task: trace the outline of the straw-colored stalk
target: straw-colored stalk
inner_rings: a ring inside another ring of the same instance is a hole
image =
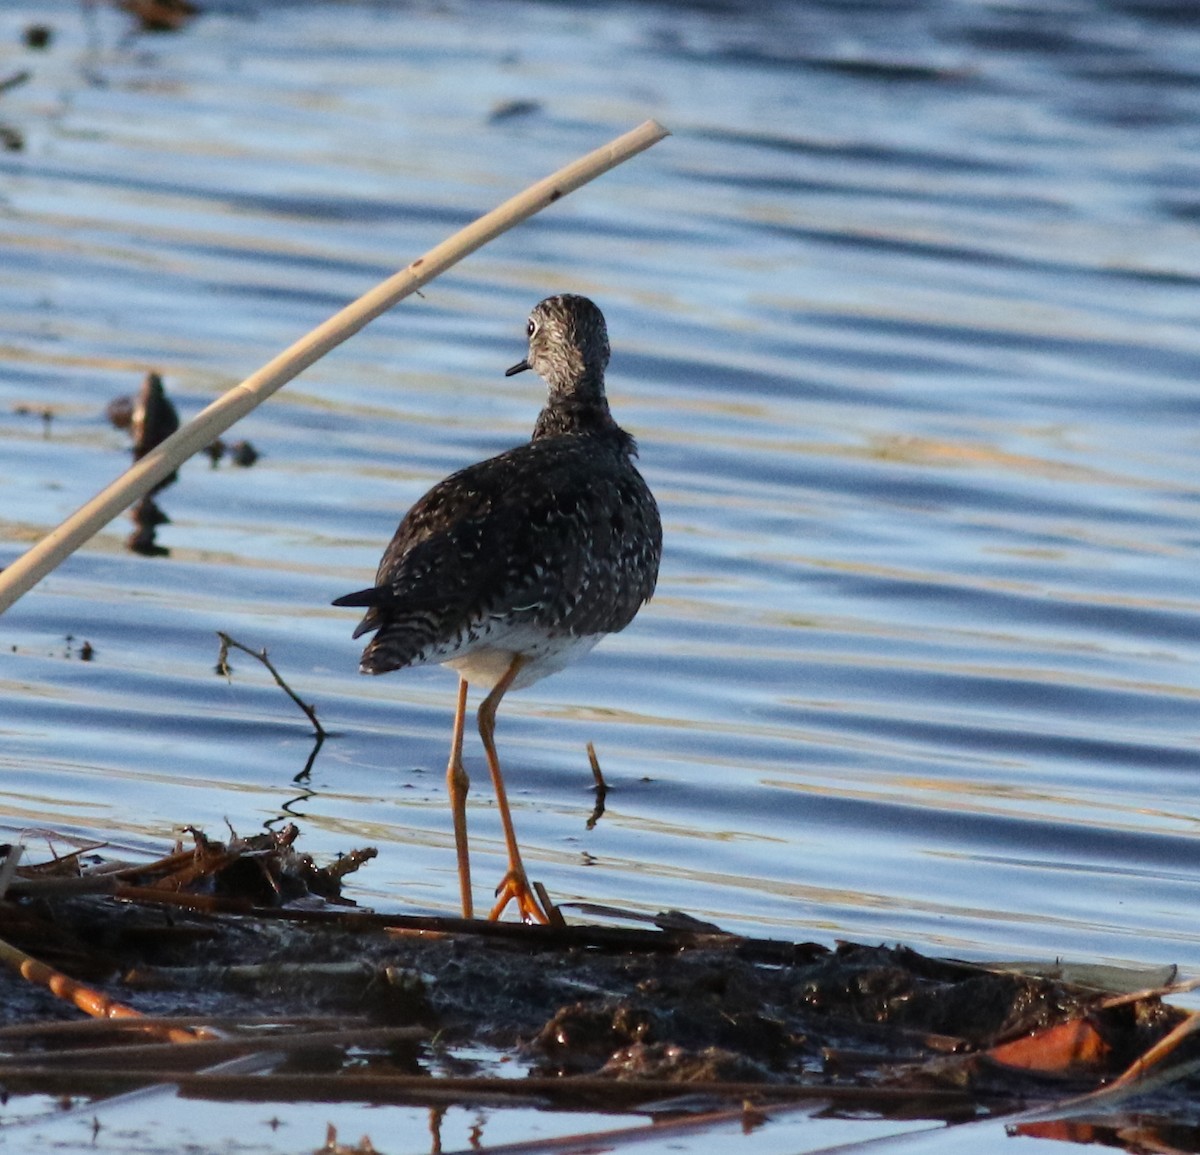
[[[103,1019],[136,1019],[141,1017],[140,1012],[111,998],[102,992],[76,980],[40,961],[5,940],[0,940],[0,962],[7,965],[28,981],[46,988],[59,998],[70,1003],[91,1016]],[[212,1037],[213,1032],[206,1029],[171,1028],[162,1033],[170,1042],[194,1042],[199,1039]]]
[[[381,314],[491,240],[585,184],[664,138],[669,132],[652,119],[541,180],[455,234],[333,316],[210,405],[134,465],[37,544],[0,573],[0,614],[128,506],[140,499],[196,452],[202,450],[270,395]]]

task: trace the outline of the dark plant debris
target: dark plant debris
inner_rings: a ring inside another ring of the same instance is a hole
[[[260,454],[257,448],[247,440],[240,440],[228,446],[222,439],[217,438],[202,451],[209,457],[212,468],[217,468],[223,458],[228,457],[231,464],[240,468],[250,468],[258,462]]]
[[[77,656],[80,661],[89,662],[95,659],[96,652],[91,643],[85,639],[81,641],[77,649],[75,647],[76,638],[68,633],[64,639],[66,646],[63,656],[68,659]]]
[[[43,426],[43,437],[48,440],[51,436],[53,422],[55,415],[53,409],[49,407],[37,407],[26,404],[17,404],[12,411],[19,416],[36,416],[41,419]]]
[[[128,431],[132,441],[132,454],[135,462],[140,460],[178,430],[180,423],[176,408],[166,393],[161,376],[155,372],[148,372],[136,397],[123,396],[112,399],[106,408],[107,419],[115,428]],[[130,515],[135,527],[126,540],[127,548],[140,555],[155,557],[168,555],[170,551],[156,542],[157,527],[170,523],[170,519],[153,498],[177,480],[178,472],[172,472],[133,507]]]
[[[528,117],[541,111],[542,107],[537,100],[519,99],[499,100],[489,109],[488,122],[494,124]]]
[[[50,47],[53,37],[53,28],[45,24],[35,23],[29,25],[24,29],[22,39],[26,47],[35,50],[44,50]]]
[[[1200,1065],[1194,1018],[1164,1003],[1161,988],[1120,996],[1068,980],[926,957],[906,948],[843,943],[834,946],[743,938],[676,914],[659,919],[667,929],[594,925],[542,926],[372,913],[347,907],[341,880],[376,853],[356,850],[321,868],[295,848],[299,830],[290,825],[276,832],[218,841],[193,828],[188,845],[145,865],[106,861],[86,846],[28,865],[14,846],[0,848],[0,949],[13,969],[0,979],[0,1085],[13,1090],[104,1094],[170,1078],[188,1093],[223,1098],[446,1102],[531,1096],[569,1106],[624,1110],[687,1093],[708,1102],[819,1098],[837,1109],[964,1119],[1085,1094],[1094,1097],[1173,1087]],[[281,1052],[252,1080],[209,1070],[212,1063],[261,1051]],[[489,1052],[519,1066],[525,1078],[495,1077],[478,1056]]]
[[[113,398],[106,407],[105,415],[112,427],[129,432],[134,462],[139,461],[179,429],[180,421],[177,410],[167,394],[160,373],[148,372],[137,396],[124,395]],[[157,529],[171,520],[153,498],[178,480],[178,472],[174,470],[133,507],[130,515],[135,527],[126,540],[127,549],[144,556],[168,556],[169,550],[157,543]],[[260,453],[249,441],[241,440],[228,446],[219,437],[203,450],[214,469],[226,455],[234,466],[248,469],[259,460]],[[47,411],[43,415],[48,437],[52,415]]]
[[[239,440],[229,447],[228,453],[232,464],[241,468],[248,468],[257,463],[260,455],[258,450],[247,440]]]
[[[132,440],[132,453],[135,461],[140,460],[178,430],[180,422],[176,408],[166,393],[161,376],[151,371],[145,377],[140,391],[132,406],[129,427]],[[177,475],[172,473],[157,485],[152,492],[157,492],[167,487],[177,479]]]
[[[0,79],[0,94],[6,93],[7,91],[25,84],[31,79],[32,75],[28,70],[21,70]]]
[[[188,0],[119,0],[119,6],[133,16],[137,20],[141,31],[158,33],[178,31],[199,13],[199,7]]]

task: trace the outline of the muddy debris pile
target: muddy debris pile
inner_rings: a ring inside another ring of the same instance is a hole
[[[1192,1017],[1163,1001],[1171,986],[1116,992],[1115,971],[1036,974],[929,958],[902,947],[784,942],[739,937],[672,915],[660,927],[600,925],[530,926],[359,911],[340,895],[343,878],[373,857],[373,849],[356,850],[321,868],[296,849],[297,829],[220,842],[191,830],[191,844],[143,865],[107,861],[85,847],[34,865],[22,864],[17,847],[0,847],[0,946],[10,969],[0,973],[0,1085],[12,1090],[104,1094],[168,1078],[216,1098],[340,1098],[379,1102],[505,1096],[618,1110],[683,1094],[751,1102],[816,1097],[850,1108],[962,1119],[1036,1102],[1184,1080],[1197,1059]],[[220,1060],[269,1050],[268,1071],[252,1080],[224,1078],[211,1067]]]

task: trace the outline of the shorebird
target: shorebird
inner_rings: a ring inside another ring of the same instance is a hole
[[[489,917],[496,920],[512,901],[525,921],[548,922],[550,913],[532,891],[520,856],[494,740],[496,712],[504,694],[527,686],[583,657],[606,635],[624,629],[654,592],[661,553],[661,524],[655,500],[633,462],[637,443],[611,417],[603,381],[611,350],[602,313],[588,298],[565,294],[541,300],[528,318],[528,356],[506,371],[508,376],[533,368],[549,389],[529,442],[452,474],[434,487],[407,512],[381,560],[373,587],[336,599],[334,605],[368,607],[353,637],[375,631],[361,656],[360,673],[378,674],[420,664],[445,664],[460,675],[448,773],[463,915],[473,917],[465,806],[469,783],[461,757],[469,684],[488,690],[476,713],[506,841],[508,867]]]

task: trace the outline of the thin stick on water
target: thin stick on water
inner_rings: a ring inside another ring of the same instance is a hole
[[[593,743],[589,741],[586,747],[590,765],[595,781],[595,788],[596,800],[593,811],[587,822],[587,829],[590,830],[594,828],[599,819],[605,813],[605,804],[608,788]]]
[[[228,652],[230,648],[235,648],[255,658],[270,672],[276,683],[308,718],[313,727],[318,740],[318,746],[328,736],[317,717],[315,707],[304,702],[288,685],[269,658],[266,649],[256,651],[234,639],[222,631],[216,631],[221,642],[217,663],[217,671],[229,678],[231,672],[228,662]]]
[[[278,389],[388,309],[491,240],[575,190],[665,138],[669,131],[651,119],[633,130],[555,172],[483,216],[353,302],[204,409],[0,573],[0,614],[121,512],[176,470],[185,460],[209,444]]]

